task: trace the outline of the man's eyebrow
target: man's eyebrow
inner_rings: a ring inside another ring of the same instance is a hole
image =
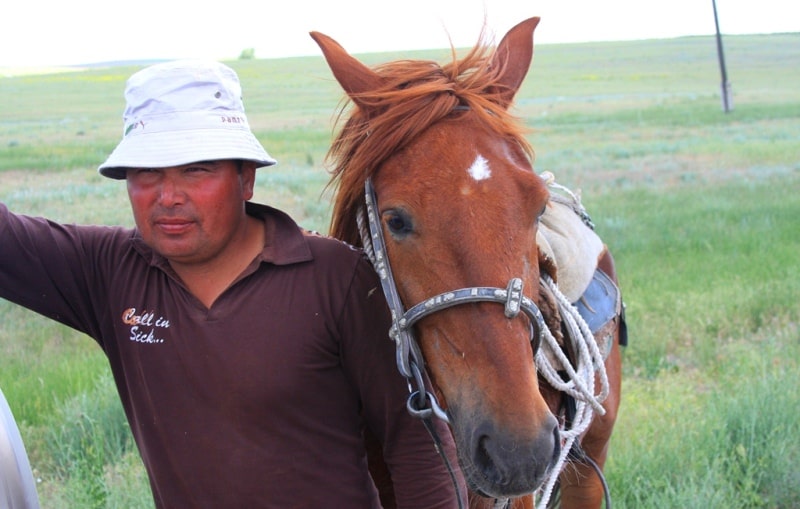
[[[197,161],[178,166],[183,168],[195,166],[210,166],[216,168],[222,165],[222,160],[206,160],[204,161]]]

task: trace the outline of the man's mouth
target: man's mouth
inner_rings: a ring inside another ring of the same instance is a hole
[[[155,221],[155,227],[165,233],[174,235],[184,233],[195,223],[189,219],[169,218],[163,218]]]

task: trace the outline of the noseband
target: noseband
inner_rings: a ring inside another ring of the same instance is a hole
[[[406,406],[412,415],[425,419],[433,415],[449,423],[448,415],[439,405],[434,395],[426,389],[423,378],[424,360],[413,331],[413,325],[421,319],[434,313],[458,305],[480,302],[493,302],[505,305],[505,317],[512,319],[522,311],[529,319],[530,339],[534,357],[542,342],[546,328],[543,316],[534,302],[522,294],[523,282],[521,278],[512,278],[506,288],[490,287],[468,287],[439,294],[415,305],[406,311],[400,299],[386,252],[386,245],[376,206],[377,201],[371,178],[365,181],[366,225],[363,209],[359,211],[357,221],[363,245],[379,276],[384,294],[391,312],[392,322],[389,335],[396,345],[396,360],[399,372],[408,380],[410,395]]]

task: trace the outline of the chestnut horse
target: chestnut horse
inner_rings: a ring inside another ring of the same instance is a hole
[[[334,75],[354,105],[329,151],[336,193],[330,234],[371,254],[396,320],[390,334],[397,344],[399,369],[417,389],[409,400],[410,411],[447,420],[455,440],[460,470],[470,490],[470,507],[533,507],[534,503],[546,504],[557,477],[562,507],[600,507],[606,490],[602,472],[620,398],[620,305],[605,326],[608,352],[577,364],[577,349],[588,350],[568,343],[567,308],[557,303],[557,261],[542,250],[540,219],[554,205],[549,186],[532,168],[532,150],[518,121],[507,111],[530,66],[533,52],[533,31],[539,20],[532,17],[510,30],[495,49],[480,42],[464,57],[442,66],[430,61],[403,60],[369,68],[350,55],[331,37],[312,31]],[[588,262],[616,289],[613,259],[603,244]],[[555,376],[546,376],[542,364],[555,354],[564,360],[550,369]],[[581,429],[569,428],[588,410],[589,419]],[[422,376],[429,376],[433,394],[426,393]],[[589,350],[598,351],[592,329]]]

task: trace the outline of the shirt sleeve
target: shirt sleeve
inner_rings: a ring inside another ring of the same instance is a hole
[[[410,392],[405,380],[396,368],[394,343],[389,337],[390,315],[376,274],[367,260],[363,257],[356,270],[341,321],[344,366],[360,395],[366,424],[383,446],[383,455],[391,475],[398,508],[410,508],[448,509],[458,507],[454,477],[466,505],[466,494],[463,478],[457,464],[452,436],[447,425],[438,419],[433,419],[436,432],[441,439],[443,452],[447,454],[453,471],[453,478],[435,447],[434,442],[421,420],[411,416],[405,406]]]
[[[87,246],[95,231],[99,231],[101,227],[84,227],[60,224],[44,219],[13,214],[0,202],[0,296],[22,306],[83,332],[95,332],[96,313],[91,301],[91,281],[98,270],[96,253],[87,252]]]

